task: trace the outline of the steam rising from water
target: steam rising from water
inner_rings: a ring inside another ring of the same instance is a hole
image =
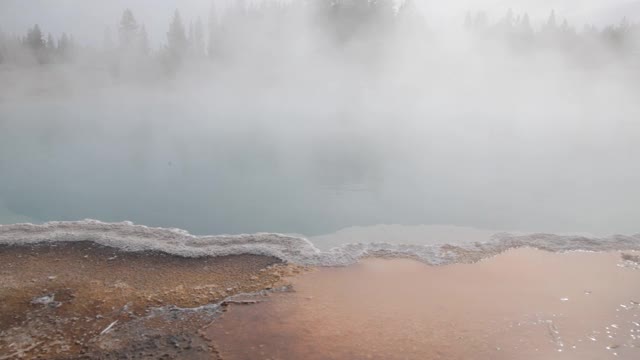
[[[40,67],[0,65],[0,223],[96,218],[105,221],[130,220],[152,226],[184,228],[197,234],[272,232],[326,234],[349,226],[388,223],[411,224],[449,224],[486,228],[553,232],[636,233],[640,170],[634,150],[640,139],[637,53],[625,57],[598,43],[585,54],[554,45],[531,51],[510,48],[501,38],[440,29],[415,19],[389,31],[358,29],[336,43],[306,11],[293,7],[278,27],[269,21],[245,21],[230,30],[242,37],[225,45],[226,56],[212,64],[207,60],[188,60],[165,75],[160,62],[128,57],[109,62],[109,52],[87,51],[74,62]]]

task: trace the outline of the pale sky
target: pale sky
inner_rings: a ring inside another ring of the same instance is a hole
[[[200,17],[206,22],[211,0],[22,0],[0,0],[0,26],[4,31],[21,33],[37,22],[45,32],[50,32],[57,36],[63,32],[73,33],[79,42],[101,44],[105,27],[109,26],[115,31],[117,22],[124,8],[131,8],[139,22],[144,23],[154,44],[163,42],[171,14],[177,8],[183,13],[183,17],[188,20]],[[446,0],[415,0],[433,25],[443,22],[459,21],[466,10],[484,10],[494,19],[511,8],[517,13],[527,11],[535,22],[544,20],[551,9],[555,9],[560,18],[566,17],[572,23],[581,25],[586,22],[599,24],[617,22],[625,15],[632,21],[640,21],[640,0]]]

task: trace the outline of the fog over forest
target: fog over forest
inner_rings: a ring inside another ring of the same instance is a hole
[[[288,2],[207,2],[205,14],[168,9],[163,34],[149,30],[142,19],[153,16],[123,8],[117,18],[96,22],[98,38],[88,42],[86,34],[49,30],[44,18],[19,31],[0,25],[0,224],[91,218],[107,221],[130,220],[144,225],[182,228],[198,234],[268,232],[322,234],[348,227],[381,224],[446,224],[490,229],[554,232],[637,233],[640,174],[640,27],[631,14],[606,25],[596,19],[578,23],[550,7],[541,16],[503,8],[499,13],[476,8],[462,12],[458,22],[442,26],[420,3],[383,0],[294,1]]]

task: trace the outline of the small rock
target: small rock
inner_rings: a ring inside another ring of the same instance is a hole
[[[54,302],[54,295],[47,295],[35,298],[34,297],[31,301],[31,305],[32,304],[48,305]]]

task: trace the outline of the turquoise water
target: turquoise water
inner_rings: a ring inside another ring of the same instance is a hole
[[[635,109],[631,104],[608,119],[603,113],[613,105],[594,105],[590,113],[572,106],[560,107],[564,100],[558,99],[548,118],[530,119],[531,109],[498,108],[482,101],[469,103],[474,109],[446,106],[441,102],[449,95],[433,96],[410,109],[405,103],[384,104],[373,100],[366,108],[353,105],[323,106],[322,101],[303,103],[203,93],[121,92],[115,90],[99,94],[79,94],[72,97],[32,98],[0,103],[0,223],[31,222],[92,218],[107,222],[128,220],[144,225],[181,228],[197,234],[272,232],[314,235],[330,233],[346,227],[382,224],[447,224],[489,229],[557,232],[576,231],[600,234],[637,232],[640,171],[635,150],[640,129],[626,117]]]

